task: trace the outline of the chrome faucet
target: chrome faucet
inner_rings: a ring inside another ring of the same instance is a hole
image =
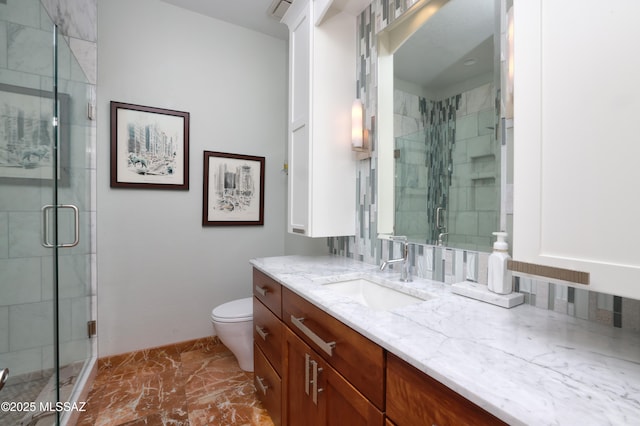
[[[412,280],[411,267],[409,257],[409,244],[406,236],[392,236],[390,240],[397,241],[401,241],[402,243],[403,257],[401,258],[387,260],[382,262],[380,269],[382,272],[388,265],[395,264],[401,264],[401,276],[400,280],[404,282],[411,282]]]

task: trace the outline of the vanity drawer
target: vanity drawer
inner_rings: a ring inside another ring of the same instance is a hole
[[[289,328],[314,349],[332,366],[379,409],[384,411],[384,351],[381,347],[286,288],[283,288],[283,320]]]
[[[282,314],[281,307],[282,309],[282,286],[277,282],[265,274],[254,268],[253,271],[253,294],[268,308],[280,319]]]
[[[502,421],[434,379],[392,354],[387,353],[387,381],[386,414],[397,426],[424,425],[505,425]]]
[[[255,296],[253,302],[253,315],[254,329],[253,331],[254,341],[262,350],[266,357],[271,363],[276,372],[281,376],[282,372],[282,357],[283,325],[279,318],[262,304]]]
[[[282,401],[282,382],[279,376],[268,361],[258,345],[254,345],[254,383],[256,390],[256,394],[276,426],[281,425]]]

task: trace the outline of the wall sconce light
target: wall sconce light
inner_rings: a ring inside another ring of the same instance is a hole
[[[364,110],[362,102],[359,99],[355,99],[352,105],[352,150],[360,152],[368,151],[368,131],[364,125]]]
[[[514,83],[514,27],[513,6],[507,11],[507,32],[506,36],[507,42],[507,81],[506,118],[513,118]]]

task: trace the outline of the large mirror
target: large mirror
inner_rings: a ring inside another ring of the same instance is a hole
[[[381,167],[393,167],[393,172],[381,186],[395,194],[387,200],[393,203],[393,235],[405,235],[413,242],[482,251],[491,251],[493,232],[500,229],[501,149],[501,101],[500,18],[501,0],[450,0],[439,2],[425,2],[433,8],[427,12],[428,7],[381,33],[379,65],[379,105],[380,123],[392,123],[392,129],[381,129],[379,158]]]

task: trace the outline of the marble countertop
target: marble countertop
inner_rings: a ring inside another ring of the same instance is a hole
[[[579,319],[526,305],[506,309],[453,294],[447,284],[417,278],[411,283],[400,283],[398,272],[380,272],[377,266],[338,256],[308,257],[304,255],[251,259],[252,265],[386,349],[488,411],[510,424],[549,425],[615,425],[638,424],[640,417],[640,334]],[[356,278],[366,278],[420,297],[431,299],[387,312],[365,307],[323,285]]]

